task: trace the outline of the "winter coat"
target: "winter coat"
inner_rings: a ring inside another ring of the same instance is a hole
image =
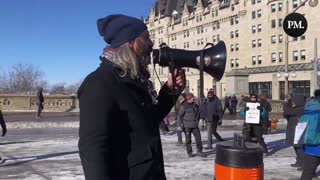
[[[36,104],[39,105],[43,103],[44,101],[44,99],[42,91],[39,90],[37,93],[37,97]]]
[[[286,142],[287,144],[292,146],[294,145],[294,141],[295,129],[298,122],[300,118],[304,113],[304,110],[305,100],[303,96],[293,96],[292,101],[292,102],[283,104],[283,109],[285,117],[287,117],[287,123],[286,138]]]
[[[264,109],[264,108],[260,106],[261,107],[260,114],[260,120],[259,124],[254,124],[252,125],[257,125],[262,126],[263,125],[262,120],[262,119],[266,117],[267,111],[266,113],[266,109]],[[240,115],[244,117],[245,119],[246,113],[246,107],[242,108],[240,111]],[[260,103],[258,102],[257,102],[255,103]],[[243,124],[248,124],[246,123],[245,123]],[[250,101],[249,103],[251,103]]]
[[[178,127],[189,128],[197,128],[199,123],[199,106],[195,103],[190,103],[186,102],[181,106],[179,110],[178,115],[177,121]]]
[[[301,117],[300,122],[307,122],[307,127],[304,133],[304,152],[307,154],[320,157],[320,97],[316,97],[316,99],[314,100],[310,100],[306,103],[305,108],[305,114]]]
[[[159,124],[170,111],[173,106],[173,98],[177,99],[179,94],[173,95],[169,88],[165,85],[160,89],[157,105],[153,102],[150,94],[144,83],[138,80],[134,80],[127,76],[121,78],[118,73],[119,71],[111,61],[104,60],[98,68],[86,77],[78,91],[78,95],[80,106],[79,152],[86,180],[134,180],[139,179],[166,180],[164,166],[162,148],[159,130]]]
[[[216,97],[211,101],[208,101],[207,103],[206,110],[207,114],[207,118],[206,119],[210,122],[222,120],[223,114],[221,101]]]
[[[261,105],[260,106],[266,110],[266,117],[263,118],[263,121],[268,121],[269,119],[269,112],[271,112],[272,111],[271,104],[266,100],[261,99],[260,102]]]
[[[232,96],[230,102],[232,108],[235,108],[237,106],[238,100],[236,96]]]
[[[207,107],[208,101],[204,101],[206,102],[203,102],[202,106],[200,108],[200,119],[204,119],[207,120]]]

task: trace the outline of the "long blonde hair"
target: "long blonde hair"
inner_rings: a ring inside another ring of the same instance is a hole
[[[129,48],[129,43],[125,43],[118,48],[114,50],[108,50],[102,56],[115,64],[121,71],[119,75],[121,76],[119,77],[129,76],[134,79],[135,79],[138,77],[139,71],[139,63],[136,56],[133,51]]]

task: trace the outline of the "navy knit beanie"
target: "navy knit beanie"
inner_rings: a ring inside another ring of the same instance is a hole
[[[97,24],[98,30],[100,35],[104,38],[105,42],[109,44],[111,48],[117,48],[129,41],[134,39],[137,37],[147,29],[146,25],[140,20],[136,18],[127,16],[125,15],[118,14],[114,14],[97,20]]]

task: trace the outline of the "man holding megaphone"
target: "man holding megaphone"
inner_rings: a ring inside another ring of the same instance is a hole
[[[147,70],[147,66],[150,62],[150,54],[153,48],[146,25],[140,20],[132,17],[116,14],[98,20],[97,23],[99,33],[109,45],[104,51],[100,58],[102,62],[98,68],[86,77],[78,91],[78,95],[80,106],[79,152],[86,180],[95,180],[99,179],[110,180],[148,179],[161,180],[166,180],[164,166],[162,148],[159,130],[159,122],[169,113],[183,89],[185,85],[185,72],[176,68],[174,72],[174,79],[169,73],[168,80],[162,87],[156,101],[152,96],[149,90],[150,86],[148,79],[151,76]]]

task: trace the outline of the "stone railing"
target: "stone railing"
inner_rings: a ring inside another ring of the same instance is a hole
[[[37,109],[36,100],[36,96],[28,95],[8,95],[0,94],[0,108],[5,111],[36,111]],[[44,96],[44,111],[60,111],[58,112],[67,111],[78,110],[79,108],[79,104],[77,98],[74,96],[54,95],[50,95],[48,96]]]

